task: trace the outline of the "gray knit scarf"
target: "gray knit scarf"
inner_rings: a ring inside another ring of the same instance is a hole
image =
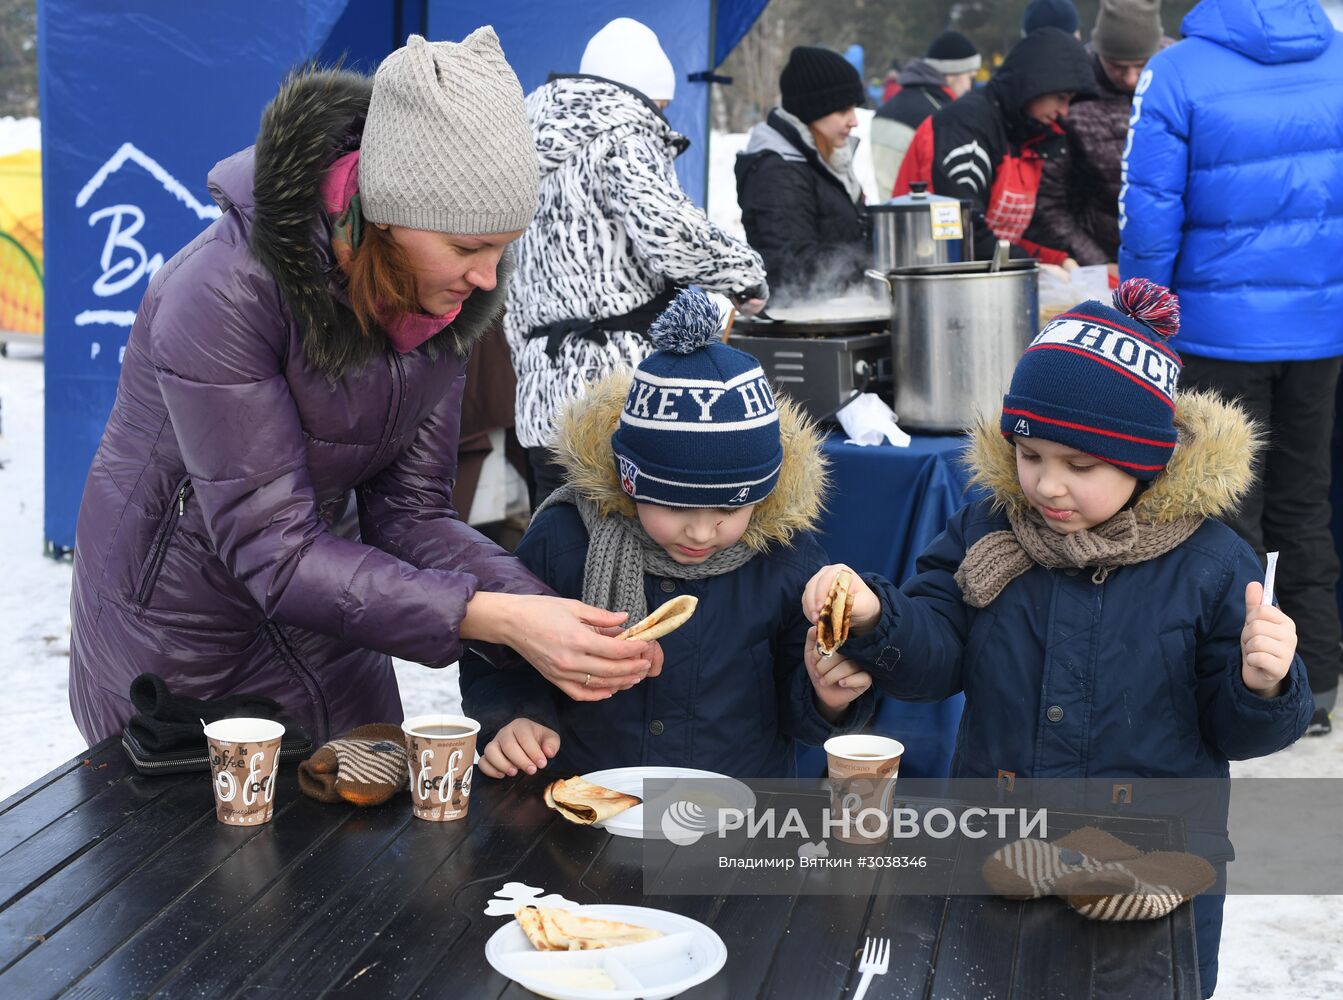
[[[606,516],[599,514],[597,503],[580,494],[572,484],[566,484],[549,496],[536,511],[536,515],[556,504],[567,503],[575,506],[590,536],[584,571],[582,600],[587,604],[615,611],[628,611],[630,625],[640,620],[649,613],[644,590],[644,575],[649,574],[678,579],[705,579],[731,572],[746,564],[757,553],[739,541],[696,565],[684,565],[676,562],[649,536],[638,520],[616,513]]]
[[[1112,568],[1141,563],[1171,551],[1191,536],[1203,522],[1203,516],[1188,516],[1161,523],[1139,520],[1131,509],[1120,511],[1108,520],[1089,529],[1067,534],[1054,531],[1033,507],[1022,511],[1009,508],[1007,514],[1013,530],[992,532],[971,545],[954,577],[966,603],[979,609],[988,606],[1010,582],[1036,564],[1054,569],[1093,568],[1093,583],[1103,583]]]

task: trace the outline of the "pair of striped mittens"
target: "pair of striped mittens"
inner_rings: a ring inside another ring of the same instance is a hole
[[[303,793],[322,802],[348,802],[361,806],[378,805],[388,800],[408,785],[408,765],[403,733],[399,726],[391,724],[370,724],[359,727],[324,745],[299,765],[299,785]]]
[[[1213,886],[1217,876],[1212,866],[1200,856],[1181,852],[1142,852],[1098,828],[1085,827],[1052,842],[1027,838],[998,849],[982,864],[983,877],[995,893],[1014,899],[1032,899],[1056,894],[1085,917],[1101,920],[1143,920],[1164,917],[1186,901]]]

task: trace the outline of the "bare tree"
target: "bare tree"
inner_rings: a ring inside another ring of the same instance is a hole
[[[0,115],[26,117],[38,115],[36,21],[35,0],[0,0]]]
[[[778,77],[794,45],[822,45],[841,52],[856,41],[865,49],[864,74],[868,83],[876,87],[893,62],[900,64],[925,52],[932,39],[943,30],[954,29],[966,34],[984,56],[986,76],[1020,38],[1020,24],[1028,0],[825,0],[771,0],[754,26],[724,63],[721,72],[734,78],[733,85],[717,88],[712,104],[714,128],[726,131],[743,131],[762,118],[778,100]],[[1161,13],[1168,34],[1178,38],[1180,21],[1197,0],[1164,0]],[[1100,0],[1076,0],[1083,39],[1089,37]]]

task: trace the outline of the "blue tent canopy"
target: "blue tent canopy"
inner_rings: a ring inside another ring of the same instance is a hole
[[[672,125],[692,139],[692,150],[678,161],[678,173],[691,199],[705,203],[709,85],[688,78],[717,67],[754,22],[767,0],[585,0],[569,3],[515,0],[505,4],[451,0],[388,3],[384,0],[231,0],[226,4],[192,4],[171,0],[38,0],[38,36],[43,138],[46,402],[45,540],[56,553],[72,547],[85,476],[113,402],[124,348],[134,314],[154,272],[217,215],[204,178],[216,162],[254,140],[261,111],[289,69],[312,58],[327,63],[341,57],[349,67],[369,72],[412,31],[433,39],[459,39],[480,24],[493,24],[526,90],[539,86],[551,72],[575,72],[586,39],[614,16],[634,16],[657,31],[678,73],[677,98],[668,112]]]

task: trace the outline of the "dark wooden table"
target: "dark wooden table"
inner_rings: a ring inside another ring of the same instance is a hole
[[[1161,921],[1115,925],[1086,921],[1054,899],[1019,904],[993,898],[890,895],[644,896],[641,843],[561,821],[542,804],[539,779],[502,783],[478,779],[466,823],[437,824],[413,820],[408,795],[373,810],[320,804],[299,794],[294,766],[281,770],[274,821],[260,828],[231,828],[215,822],[210,783],[202,773],[143,778],[130,767],[118,744],[109,740],[0,803],[0,998],[252,997],[456,998],[532,996],[487,966],[484,945],[505,918],[483,916],[486,903],[507,880],[521,881],[579,902],[647,905],[683,913],[715,928],[730,952],[723,971],[685,996],[700,998],[849,998],[857,982],[856,957],[869,933],[892,939],[890,972],[873,980],[869,998],[1193,998],[1199,996],[1190,906]]]

